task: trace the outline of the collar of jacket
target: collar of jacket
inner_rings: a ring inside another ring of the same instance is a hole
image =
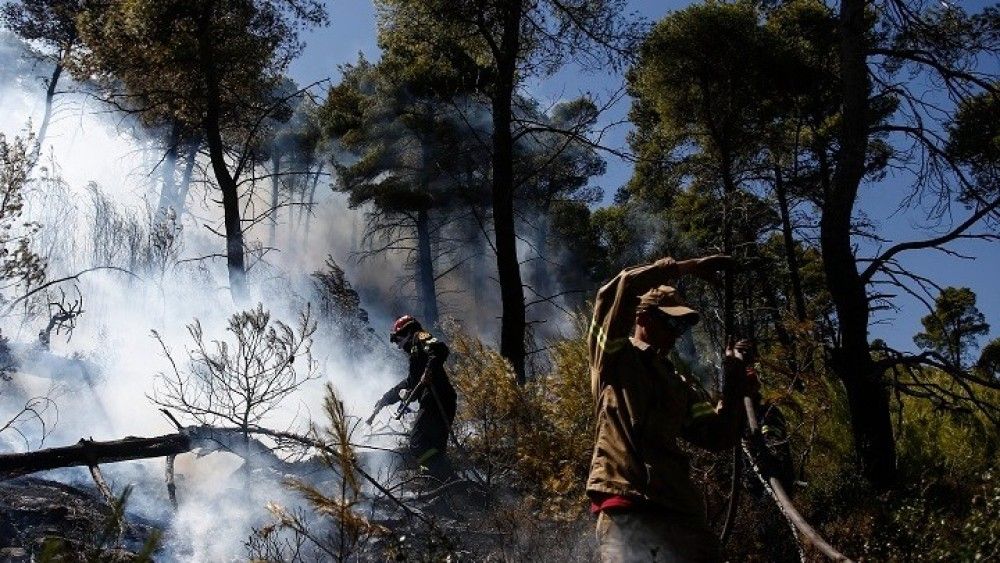
[[[401,347],[406,353],[413,354],[416,350],[416,336],[419,331],[411,331],[403,340],[401,343]]]
[[[661,351],[655,348],[651,345],[634,337],[628,337],[634,347],[643,353],[648,353],[657,357],[663,360],[666,360],[670,350],[665,351]]]
[[[645,342],[639,340],[633,337],[629,337],[629,340],[634,347],[641,355],[646,356],[651,360],[655,360],[661,363],[672,372],[674,368],[673,364],[668,357],[669,351],[663,352],[655,348],[651,345]]]

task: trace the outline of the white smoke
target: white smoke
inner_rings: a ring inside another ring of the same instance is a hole
[[[185,326],[198,318],[208,340],[225,339],[225,322],[232,313],[260,302],[277,318],[291,325],[312,295],[310,273],[321,268],[327,255],[332,255],[366,299],[392,293],[391,279],[402,267],[391,261],[358,268],[352,259],[361,226],[357,211],[347,209],[344,197],[333,194],[324,180],[320,185],[309,245],[279,214],[277,253],[270,253],[250,271],[251,297],[245,307],[235,306],[228,290],[224,259],[194,259],[220,253],[224,242],[208,228],[219,228],[221,217],[211,186],[202,181],[192,188],[190,213],[181,215],[177,257],[164,269],[127,272],[102,268],[52,288],[46,297],[58,302],[61,288],[71,300],[82,295],[84,311],[71,335],[53,334],[51,354],[34,354],[3,393],[2,416],[18,397],[49,396],[58,406],[58,418],[51,412],[45,446],[69,445],[82,438],[109,440],[130,436],[157,436],[177,431],[149,400],[156,375],[171,366],[151,332],[155,329],[180,361],[192,343]],[[118,217],[148,235],[150,206],[158,194],[160,150],[153,139],[115,122],[115,117],[82,94],[61,94],[58,99],[23,219],[42,223],[34,248],[48,259],[50,281],[94,266],[117,265],[100,263],[93,242],[96,224],[108,218],[96,216],[95,198],[104,197]],[[161,523],[169,522],[165,548],[170,560],[219,561],[245,558],[244,543],[252,527],[265,524],[269,517],[264,504],[270,500],[289,505],[295,501],[273,478],[244,493],[243,479],[233,474],[241,462],[232,455],[217,453],[201,457],[189,453],[177,457],[179,512],[172,516],[166,496],[163,459],[108,465],[102,470],[116,489],[135,484],[130,510]],[[368,354],[339,339],[336,327],[319,326],[312,348],[320,377],[302,387],[264,422],[268,427],[304,432],[310,423],[322,424],[323,384],[333,383],[350,414],[366,419],[378,396],[402,377],[401,355],[386,347]],[[0,133],[23,136],[30,123],[38,123],[43,109],[40,82],[26,80],[0,88]],[[21,351],[33,345],[49,316],[41,309],[30,319],[15,315],[3,320],[3,331]],[[375,328],[382,333],[402,303],[383,308],[365,299]],[[37,448],[41,437],[39,427],[29,427],[27,443],[4,442],[3,450]],[[90,480],[85,470],[50,471],[49,477],[84,484]],[[128,233],[111,231],[108,240],[123,247],[98,249],[127,256]],[[250,241],[265,238],[266,230],[259,226],[247,234]]]

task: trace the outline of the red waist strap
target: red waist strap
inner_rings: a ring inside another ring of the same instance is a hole
[[[602,511],[617,510],[628,510],[636,507],[641,503],[638,500],[624,496],[611,494],[591,493],[591,513],[595,514]]]

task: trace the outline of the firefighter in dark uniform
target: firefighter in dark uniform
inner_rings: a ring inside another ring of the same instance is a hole
[[[411,315],[404,315],[395,321],[389,339],[410,356],[407,377],[386,392],[376,404],[371,419],[384,407],[395,404],[412,393],[416,393],[414,400],[418,401],[419,407],[410,433],[408,451],[419,467],[435,478],[445,480],[452,475],[451,465],[446,456],[447,442],[456,411],[457,395],[444,369],[443,365],[449,354],[449,349],[445,344],[423,329],[419,322]]]

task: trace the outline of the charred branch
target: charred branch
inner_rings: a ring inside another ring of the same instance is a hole
[[[60,301],[49,302],[49,320],[46,325],[39,333],[39,343],[43,349],[48,350],[50,346],[53,330],[57,334],[66,333],[68,339],[76,326],[76,320],[83,312],[83,298],[78,287],[76,287],[77,299],[67,302],[65,291],[60,290]]]
[[[186,434],[170,434],[151,438],[128,437],[118,440],[102,442],[82,438],[76,445],[45,449],[24,453],[0,454],[0,480],[5,480],[37,472],[65,467],[92,466],[99,464],[168,456],[191,451],[191,440]]]
[[[69,467],[86,466],[92,470],[100,464],[151,458],[167,457],[167,484],[172,503],[176,506],[176,489],[174,483],[173,460],[176,455],[189,452],[197,448],[212,450],[223,449],[239,456],[239,450],[226,447],[227,443],[238,441],[244,433],[265,436],[279,442],[290,443],[336,456],[338,445],[326,442],[315,437],[257,427],[248,429],[205,426],[186,427],[178,433],[149,438],[128,437],[118,440],[101,442],[83,439],[74,445],[14,454],[0,454],[0,481],[47,470]],[[402,509],[408,515],[429,524],[428,518],[420,511],[406,504],[376,479],[354,463],[352,468],[376,490]],[[353,448],[367,448],[363,445],[349,444]],[[169,417],[176,422],[175,418],[167,412]],[[101,474],[94,475],[95,482]]]

